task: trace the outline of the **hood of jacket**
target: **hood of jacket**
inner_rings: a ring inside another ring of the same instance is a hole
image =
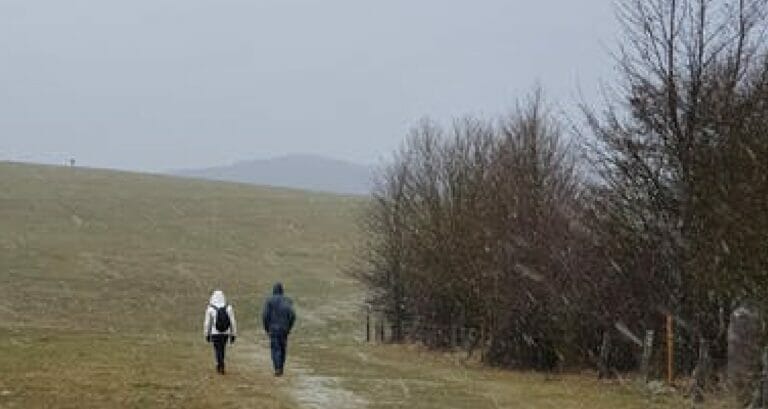
[[[225,295],[224,294],[221,290],[215,290],[212,294],[209,303],[214,306],[219,308],[224,306],[227,304]]]

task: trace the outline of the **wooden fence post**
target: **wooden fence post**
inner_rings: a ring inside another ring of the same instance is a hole
[[[666,318],[667,354],[667,382],[670,386],[673,385],[674,377],[674,337],[673,318],[671,314],[668,314]]]
[[[753,395],[749,409],[768,409],[768,347],[765,347],[762,356],[762,367],[760,379]]]
[[[761,404],[761,409],[768,409],[768,347],[766,347],[763,352],[762,359],[762,368],[760,384]]]
[[[602,341],[599,353],[598,362],[598,378],[601,379],[610,377],[610,351],[611,345],[610,334],[608,331],[604,331],[602,338]]]
[[[466,336],[466,349],[467,349],[471,352],[473,351],[476,346],[477,342],[477,329],[475,328],[470,328],[472,329],[468,329]]]
[[[704,401],[704,391],[706,384],[706,380],[709,375],[710,360],[709,349],[709,342],[705,339],[701,337],[699,345],[699,353],[697,365],[693,374],[693,381],[691,393],[692,403],[695,405]]]
[[[646,330],[645,335],[643,346],[642,358],[641,365],[641,372],[645,383],[649,382],[651,374],[650,365],[651,357],[652,359],[653,348],[654,330]]]
[[[479,344],[481,349],[480,350],[481,361],[485,362],[486,360],[486,356],[487,350],[486,352],[485,326],[480,327],[480,337],[479,339],[480,343]]]
[[[366,330],[366,334],[365,339],[366,337],[366,342],[370,343],[371,341],[371,335],[370,337],[371,329],[370,311],[369,309],[366,313],[366,324],[365,326]]]

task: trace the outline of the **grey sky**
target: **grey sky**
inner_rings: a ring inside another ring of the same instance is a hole
[[[83,165],[140,170],[157,170],[205,166],[290,153],[315,153],[358,162],[374,162],[399,144],[407,128],[424,115],[439,119],[468,113],[491,115],[504,111],[539,81],[550,98],[567,107],[576,100],[579,85],[588,99],[595,96],[599,78],[609,79],[613,71],[605,49],[616,41],[611,0],[379,0],[0,0],[0,158],[60,163],[71,154]]]

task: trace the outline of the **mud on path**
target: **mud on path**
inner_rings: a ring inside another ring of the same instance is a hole
[[[293,343],[289,345],[288,366],[290,384],[289,393],[292,399],[300,408],[313,409],[335,408],[342,409],[364,408],[368,406],[367,400],[344,386],[344,379],[342,375],[330,373],[317,363],[318,356],[322,356],[344,344],[354,343],[353,333],[348,330],[347,324],[354,322],[354,313],[357,303],[356,297],[343,297],[323,304],[318,308],[299,310],[304,322],[297,333]]]
[[[293,370],[295,374],[290,384],[289,393],[293,400],[297,403],[300,408],[314,409],[335,408],[343,409],[364,408],[368,406],[367,401],[360,396],[342,386],[339,378],[331,376],[315,375],[312,370],[298,364]]]
[[[286,364],[286,374],[282,377],[275,377],[272,381],[273,392],[292,407],[304,409],[314,409],[337,408],[341,409],[364,408],[368,405],[366,400],[351,391],[344,388],[337,377],[319,374],[300,356],[289,354],[289,358]],[[255,335],[257,342],[243,347],[239,354],[247,354],[252,365],[265,373],[271,373],[272,367],[268,342],[263,334]]]

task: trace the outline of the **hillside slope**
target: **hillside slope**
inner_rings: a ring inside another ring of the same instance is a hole
[[[360,200],[330,195],[105,171],[1,163],[0,168],[0,392],[0,407],[34,407],[52,404],[56,407],[111,406],[146,407],[146,403],[172,402],[174,406],[206,407],[208,392],[194,387],[209,377],[210,355],[208,345],[201,341],[203,309],[213,288],[222,288],[237,307],[243,331],[256,331],[258,310],[273,281],[282,279],[302,310],[321,307],[330,292],[342,298],[354,290],[339,272],[348,259],[354,238],[352,218]],[[233,371],[232,383],[272,382],[265,364],[256,372]],[[238,395],[238,402],[244,406],[263,396],[246,391]],[[84,394],[94,398],[87,406],[79,401]]]
[[[355,216],[364,202],[358,198],[118,172],[0,163],[0,408],[362,408],[468,409],[483,408],[677,408],[684,404],[674,396],[647,395],[632,386],[600,383],[593,377],[576,374],[544,375],[493,370],[455,359],[457,355],[435,355],[414,347],[378,346],[361,343],[360,289],[344,275],[359,237],[354,227]],[[291,337],[286,378],[272,378],[265,339],[258,320],[262,301],[276,279],[284,282],[298,309],[297,327]],[[213,288],[223,289],[235,306],[240,330],[238,341],[228,352],[228,374],[224,377],[214,374],[211,349],[202,339],[202,313]]]

